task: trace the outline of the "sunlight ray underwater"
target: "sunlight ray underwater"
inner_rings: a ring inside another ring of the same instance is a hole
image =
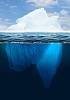
[[[22,71],[29,67],[30,67],[31,64],[36,64],[36,66],[40,75],[41,78],[43,82],[45,87],[49,87],[53,77],[56,72],[56,71],[59,66],[61,60],[62,52],[62,44],[60,43],[42,44],[25,44],[11,43],[7,43],[6,46],[6,52],[8,57],[9,65],[10,69],[17,71]]]

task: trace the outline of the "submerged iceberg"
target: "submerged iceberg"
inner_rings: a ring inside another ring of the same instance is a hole
[[[45,87],[49,87],[50,84],[54,75],[55,74],[58,67],[60,63],[62,54],[62,44],[58,43],[52,44],[19,44],[10,43],[6,44],[6,51],[9,63],[10,70],[11,69],[17,71],[22,71],[28,68],[28,66],[29,68],[31,64],[35,64],[37,68],[41,78],[45,86]]]
[[[17,20],[15,25],[10,26],[7,30],[10,31],[12,31],[19,32],[17,31],[21,32],[19,31],[26,32],[54,32],[63,31],[60,25],[59,20],[59,16],[51,16],[50,18],[44,8],[39,8],[41,9],[37,9],[22,17],[18,19]]]

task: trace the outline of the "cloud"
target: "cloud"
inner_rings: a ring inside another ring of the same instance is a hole
[[[12,9],[17,8],[17,5],[12,5],[7,1],[5,2],[0,2],[0,7],[2,7],[0,8],[5,7],[9,9]],[[4,8],[4,10],[5,10],[5,9]]]
[[[0,18],[0,30],[4,30],[8,28],[8,26],[12,24],[11,20],[6,18]]]
[[[70,3],[70,0],[67,0],[68,3]]]
[[[65,17],[60,17],[60,22],[63,28],[63,29],[68,30],[70,31],[70,16],[63,16]]]
[[[11,9],[17,8],[17,6],[10,6]]]
[[[1,30],[5,30],[9,27],[8,26],[0,25],[0,32]]]
[[[63,27],[63,29],[68,30],[70,31],[70,18],[69,11],[68,11],[64,9],[59,12],[60,16],[60,22]]]
[[[9,22],[11,20],[4,18],[0,18],[0,22]]]
[[[64,9],[60,10],[62,11],[52,13],[48,13],[49,16],[53,16],[58,15],[59,16],[59,20],[61,25],[64,30],[69,31],[70,31],[70,18],[69,11]]]
[[[5,2],[0,2],[0,4],[5,4]]]
[[[60,14],[63,16],[68,16],[68,11],[64,9],[60,11]]]
[[[42,6],[40,7],[46,7],[52,5],[58,4],[58,0],[26,0],[26,2],[31,3],[32,3],[36,6],[40,6],[38,7]]]

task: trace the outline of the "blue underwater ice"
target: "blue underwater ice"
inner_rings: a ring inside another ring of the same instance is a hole
[[[12,69],[16,71],[20,71],[24,70],[32,64],[36,64],[36,66],[40,75],[41,78],[45,86],[45,87],[49,87],[50,84],[54,75],[55,74],[58,67],[60,63],[62,54],[62,44],[58,43],[50,44],[19,44],[9,43],[7,44],[6,45],[6,50],[9,62],[10,69]]]

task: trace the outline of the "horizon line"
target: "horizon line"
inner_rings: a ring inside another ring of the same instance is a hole
[[[12,33],[10,32],[15,33],[19,33],[23,32],[24,33],[29,32],[31,33],[34,32],[32,33],[37,32],[39,33],[42,32],[40,33],[45,32],[50,33],[48,32],[53,33],[53,32],[58,33],[70,33],[70,31],[10,31],[4,30],[6,31],[0,31],[0,33],[3,32],[8,33]]]

